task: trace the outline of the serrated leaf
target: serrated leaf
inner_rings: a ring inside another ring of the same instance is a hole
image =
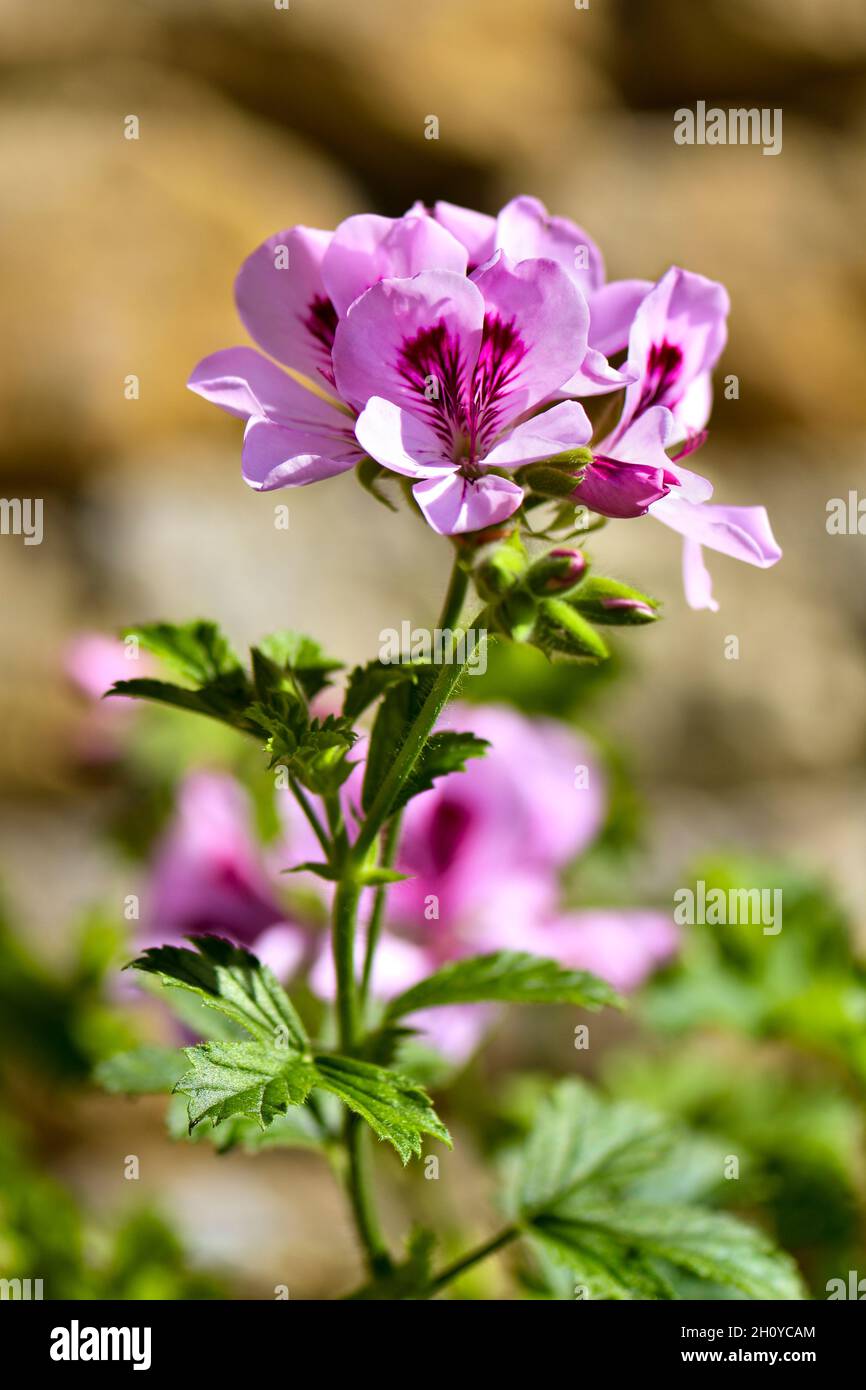
[[[136,637],[141,645],[156,655],[179,674],[197,685],[204,685],[241,668],[239,659],[231,648],[227,639],[215,623],[205,620],[196,620],[184,625],[161,623],[139,625],[125,630],[124,637]]]
[[[94,1079],[109,1093],[133,1095],[140,1094],[158,1094],[172,1089],[187,1067],[185,1055],[181,1049],[155,1046],[144,1046],[116,1054],[98,1063],[94,1070]]]
[[[678,1297],[667,1271],[671,1266],[719,1286],[734,1288],[750,1298],[797,1299],[805,1296],[793,1260],[773,1246],[763,1233],[731,1217],[683,1203],[662,1203],[635,1198],[634,1190],[651,1191],[652,1171],[680,1139],[669,1122],[637,1105],[607,1102],[578,1080],[560,1082],[542,1109],[517,1161],[511,1200],[517,1218],[526,1233],[557,1253],[567,1263],[576,1284],[585,1285],[591,1297],[617,1299]]]
[[[398,1018],[421,1009],[453,1004],[492,1001],[523,1003],[567,1003],[592,1009],[621,1002],[613,988],[602,979],[586,971],[564,969],[558,962],[528,953],[503,951],[463,959],[448,965],[389,1002],[385,1018]]]
[[[281,630],[261,639],[256,649],[278,670],[290,675],[298,685],[307,699],[311,699],[330,683],[329,677],[333,672],[342,669],[343,663],[327,655],[319,643],[304,634],[291,630]]]
[[[307,1034],[291,1002],[271,971],[260,963],[254,955],[222,938],[211,936],[192,938],[196,951],[170,945],[147,949],[130,967],[159,977],[166,986],[182,988],[200,997],[210,1007],[226,1015],[241,1026],[257,1040],[267,1045],[285,1042],[289,1047],[302,1052],[308,1048]]]
[[[151,678],[138,678],[116,682],[106,693],[106,698],[118,696],[135,699],[142,699],[164,704],[215,719],[247,732],[254,731],[245,716],[252,692],[244,673],[239,670],[220,677],[196,690]]]
[[[317,1084],[339,1097],[348,1108],[362,1117],[380,1138],[388,1142],[395,1148],[404,1164],[413,1156],[421,1156],[421,1135],[428,1134],[451,1146],[451,1137],[439,1119],[426,1092],[409,1078],[367,1062],[338,1056],[318,1055],[315,1060],[318,1075]]]
[[[566,600],[547,598],[540,602],[534,638],[535,644],[548,653],[559,652],[584,661],[599,662],[609,658],[610,652],[604,640],[591,624]]]
[[[613,1206],[590,1204],[582,1211],[577,1205],[570,1216],[540,1215],[531,1222],[535,1234],[560,1251],[578,1273],[581,1259],[603,1251],[605,1269],[616,1272],[628,1292],[625,1297],[660,1297],[646,1292],[646,1277],[663,1278],[664,1262],[714,1284],[735,1288],[751,1299],[798,1300],[806,1296],[793,1260],[757,1229],[729,1215],[681,1205],[671,1206],[625,1201]]]
[[[387,664],[377,659],[362,666],[355,667],[349,676],[343,708],[343,714],[346,719],[354,723],[366,709],[382,696],[389,689],[405,681],[414,679],[414,667],[395,663]]]
[[[278,1115],[285,1114],[289,1106],[303,1105],[316,1082],[317,1074],[310,1060],[282,1049],[268,1048],[257,1042],[204,1042],[184,1051],[192,1065],[177,1082],[174,1089],[188,1098],[188,1115],[190,1130],[207,1118],[216,1125],[237,1115],[258,1121],[264,1128]]]
[[[411,774],[392,803],[389,812],[390,816],[403,807],[414,797],[432,788],[436,779],[457,772],[465,771],[465,764],[468,759],[483,756],[490,743],[470,732],[441,731],[430,735],[423,746]]]
[[[638,590],[616,580],[598,576],[590,576],[583,581],[578,592],[569,601],[570,605],[592,622],[608,625],[642,625],[660,620],[658,601]]]
[[[273,692],[267,705],[257,702],[249,707],[246,717],[261,729],[269,759],[269,767],[284,765],[290,774],[314,793],[321,794],[336,791],[351,774],[354,764],[347,762],[347,755],[357,740],[357,734],[342,717],[329,716],[324,720],[308,720],[305,709],[285,692]]]

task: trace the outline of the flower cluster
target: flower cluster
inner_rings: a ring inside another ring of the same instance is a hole
[[[638,279],[607,282],[601,253],[586,232],[566,218],[551,217],[536,198],[517,197],[493,217],[440,201],[431,210],[418,204],[398,219],[363,214],[347,218],[333,233],[298,226],[270,237],[243,264],[234,286],[239,316],[261,350],[234,346],[200,361],[188,383],[193,391],[246,421],[242,455],[243,477],[256,490],[304,485],[348,471],[367,459],[411,481],[412,497],[433,529],[448,536],[480,531],[513,518],[526,503],[525,468],[550,462],[569,472],[564,495],[602,517],[633,518],[649,514],[683,535],[686,597],[694,608],[716,608],[701,549],[706,546],[763,568],[780,557],[764,507],[716,505],[711,483],[684,467],[681,460],[703,443],[711,406],[711,374],[725,345],[728,297],[723,285],[673,266],[655,283]],[[623,397],[618,421],[597,440],[581,399],[617,392]]]
[[[376,955],[371,984],[373,994],[383,1001],[414,985],[444,964],[478,953],[506,949],[536,952],[569,968],[592,970],[622,991],[632,990],[677,948],[677,931],[670,914],[644,909],[566,909],[561,904],[560,875],[596,840],[607,808],[603,773],[590,749],[572,731],[552,720],[531,720],[507,707],[457,705],[450,708],[442,726],[468,728],[491,742],[487,755],[413,800],[408,808],[397,867],[407,876],[390,889],[387,925]],[[279,870],[316,852],[310,829],[290,795],[279,796],[284,835],[268,854],[254,840],[250,804],[242,787],[229,775],[196,770],[181,783],[176,812],[157,850],[145,894],[139,945],[182,941],[188,935],[215,933],[249,947],[285,981],[306,970],[317,994],[332,999],[335,986],[329,940],[281,901]],[[492,1007],[481,1005],[430,1010],[411,1019],[450,1060],[463,1060],[478,1043],[491,1021]],[[350,817],[360,781],[360,767],[345,788],[345,805]],[[363,930],[356,945],[360,964],[366,944]],[[372,907],[372,893],[367,894],[366,916]]]

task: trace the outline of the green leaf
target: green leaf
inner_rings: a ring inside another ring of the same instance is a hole
[[[567,1259],[577,1282],[587,1282],[591,1288],[598,1276],[597,1262],[602,1256],[605,1273],[617,1276],[624,1292],[600,1296],[633,1298],[668,1296],[646,1292],[648,1278],[663,1281],[664,1262],[712,1283],[738,1290],[752,1300],[799,1300],[806,1296],[793,1260],[777,1248],[761,1231],[728,1215],[696,1207],[662,1205],[625,1201],[614,1206],[591,1205],[566,1217],[539,1215],[532,1224],[535,1234]]]
[[[316,1081],[316,1071],[309,1060],[282,1049],[264,1047],[259,1043],[211,1041],[184,1050],[192,1065],[177,1082],[174,1089],[188,1097],[189,1130],[208,1118],[214,1125],[238,1115],[257,1120],[262,1127],[268,1126],[277,1115],[285,1114],[289,1106],[303,1105]]]
[[[571,603],[561,599],[547,598],[539,603],[539,615],[534,636],[535,644],[548,653],[559,652],[580,660],[596,662],[609,658],[610,652],[602,637]]]
[[[377,659],[353,669],[349,677],[343,709],[343,716],[353,724],[367,708],[381,697],[387,690],[405,681],[415,679],[415,669],[409,664],[384,663]]]
[[[253,731],[244,715],[252,693],[243,672],[239,670],[216,680],[196,690],[150,678],[139,678],[116,682],[106,693],[106,697],[119,696],[165,704],[212,718],[248,732]]]
[[[473,734],[450,731],[440,731],[430,735],[423,746],[412,772],[391,805],[389,814],[393,814],[404,806],[415,796],[432,788],[436,779],[454,772],[464,771],[467,759],[483,756],[490,743]]]
[[[124,637],[135,637],[147,649],[155,654],[180,675],[198,685],[204,685],[241,668],[239,659],[216,624],[205,620],[196,620],[184,625],[161,623],[140,625],[125,630]]]
[[[380,1138],[388,1142],[396,1149],[404,1164],[413,1156],[421,1156],[421,1135],[428,1134],[452,1147],[450,1135],[437,1116],[428,1095],[409,1078],[367,1062],[338,1056],[318,1055],[315,1060],[318,1076],[316,1084],[338,1096],[348,1108],[362,1117]]]
[[[357,735],[345,719],[332,716],[308,722],[306,712],[289,694],[278,692],[271,696],[271,704],[253,703],[247,712],[247,717],[262,730],[271,768],[280,764],[308,789],[320,795],[336,791],[351,774],[354,764],[348,762],[346,756],[357,740]]]
[[[204,1003],[238,1023],[258,1041],[272,1046],[283,1042],[297,1051],[307,1051],[308,1039],[300,1019],[286,994],[270,970],[244,949],[214,935],[193,938],[196,951],[170,945],[147,949],[130,967],[159,977],[166,986],[182,988],[202,998]]]
[[[421,1009],[451,1004],[490,1001],[557,1004],[566,1003],[593,1009],[621,1003],[616,993],[608,983],[589,972],[564,969],[555,961],[528,953],[504,951],[462,959],[447,966],[403,993],[389,1003],[385,1018],[398,1018]]]
[[[436,681],[437,669],[432,663],[406,663],[397,668],[403,673],[403,678],[388,690],[379,708],[370,738],[362,794],[362,806],[365,811],[369,810],[385,777],[401,748],[413,723],[419,714]]]
[[[669,1122],[638,1105],[607,1102],[579,1081],[561,1082],[544,1105],[516,1163],[510,1204],[526,1234],[557,1253],[567,1264],[576,1283],[586,1287],[590,1297],[617,1299],[678,1297],[667,1271],[672,1267],[719,1286],[733,1288],[750,1298],[797,1299],[805,1295],[793,1261],[770,1243],[763,1233],[730,1217],[684,1203],[658,1203],[637,1198],[633,1193],[650,1189],[652,1173],[680,1138]]]
[[[578,592],[569,600],[571,606],[592,622],[608,625],[642,625],[659,620],[658,601],[634,588],[612,579],[592,575],[583,581]]]
[[[332,672],[342,669],[343,663],[326,655],[323,649],[314,639],[292,630],[281,630],[262,639],[255,650],[264,656],[278,670],[292,677],[308,700],[330,684],[329,678]]]
[[[172,1089],[186,1069],[184,1053],[178,1049],[155,1046],[143,1046],[136,1049],[119,1053],[100,1062],[94,1070],[94,1078],[107,1092],[131,1095],[140,1094],[156,1094]]]
[[[377,486],[378,482],[390,479],[394,481],[394,474],[383,468],[372,458],[366,456],[356,465],[355,474],[364,489],[379,502],[394,513],[399,509],[390,500]]]

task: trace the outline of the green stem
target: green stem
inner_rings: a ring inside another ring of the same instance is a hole
[[[300,785],[295,779],[290,778],[290,788],[298,803],[311,826],[322,848],[327,860],[330,860],[331,852],[331,846],[328,836],[317,815],[315,810]]]
[[[350,1056],[356,1044],[358,1029],[358,1007],[355,976],[354,954],[356,917],[361,888],[355,877],[348,874],[337,884],[332,911],[332,944],[337,986],[337,1008],[341,1051]]]
[[[392,1263],[376,1212],[369,1167],[368,1138],[364,1122],[355,1114],[347,1113],[344,1135],[348,1161],[348,1189],[353,1214],[358,1234],[362,1242],[369,1271],[372,1277],[380,1277],[390,1271]]]
[[[432,1297],[447,1285],[471,1268],[510,1243],[520,1235],[520,1230],[513,1225],[505,1228],[489,1240],[468,1253],[449,1266],[431,1281],[424,1292],[424,1296],[428,1298]]]
[[[356,839],[352,853],[356,863],[362,862],[386,819],[393,803],[412,771],[424,745],[442,710],[455,691],[474,653],[474,649],[466,651],[465,663],[443,665],[431,690],[381,785]],[[481,611],[469,628],[476,633],[476,646],[488,639],[484,625],[487,609]]]
[[[360,1000],[359,1007],[362,1018],[368,997],[374,959],[383,924],[388,884],[380,884],[376,891],[373,908],[368,925],[365,958],[360,989]],[[403,812],[397,812],[387,823],[384,831],[379,866],[388,868],[393,865],[399,840]]]
[[[439,631],[444,631],[454,628],[459,620],[465,600],[469,582],[469,574],[460,562],[459,553],[455,551],[455,556],[448,586],[438,624]]]

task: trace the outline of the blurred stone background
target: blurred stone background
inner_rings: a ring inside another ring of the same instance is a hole
[[[581,222],[604,248],[610,274],[656,277],[673,261],[726,282],[732,297],[731,339],[718,373],[739,376],[739,400],[717,399],[710,442],[699,460],[720,501],[767,504],[785,558],[766,574],[710,555],[720,614],[690,613],[681,597],[678,538],[650,521],[609,527],[593,547],[598,563],[666,599],[667,621],[652,633],[625,637],[632,677],[605,697],[597,722],[625,743],[654,816],[646,890],[666,893],[695,851],[732,844],[779,852],[825,869],[864,926],[865,538],[827,535],[826,501],[864,486],[866,277],[863,225],[866,154],[866,8],[857,0],[594,0],[582,11],[566,0],[292,1],[286,11],[262,0],[79,0],[74,6],[0,2],[0,342],[0,492],[45,499],[45,540],[38,547],[0,536],[0,871],[23,917],[55,940],[69,911],[99,892],[107,868],[67,752],[79,708],[61,678],[60,652],[81,627],[114,628],[133,617],[218,615],[239,642],[281,625],[301,625],[350,658],[368,657],[383,626],[429,621],[439,604],[444,546],[406,512],[393,518],[346,479],[265,499],[239,481],[240,427],[187,393],[183,382],[201,355],[243,340],[230,289],[239,262],[262,237],[297,221],[326,227],[355,210],[399,213],[415,199],[445,198],[493,210],[520,191]],[[703,98],[709,105],[783,108],[783,152],[769,159],[756,147],[675,146],[673,111]],[[299,1159],[321,1203],[291,1207],[302,1239],[348,1267],[309,1273],[306,1289],[352,1283],[352,1244],[316,1238],[323,1224],[343,1229],[326,1174]],[[248,1265],[250,1289],[272,1285],[285,1250],[244,1246],[243,1229],[268,1229],[283,1159],[267,1159],[275,1183],[242,1198],[257,1208],[239,1220],[230,1260]],[[194,1150],[153,1179],[193,1234],[203,1226],[184,1197],[184,1174],[214,1172],[210,1156]],[[98,1189],[103,1169],[91,1150],[73,1146],[68,1171]],[[217,1209],[241,1199],[225,1168],[208,1200]],[[290,503],[290,531],[274,530],[273,501]],[[123,139],[124,117],[139,116],[140,140]],[[124,399],[127,375],[140,377],[140,400]],[[424,139],[426,116],[438,116],[440,139]],[[738,662],[723,655],[729,634],[740,639]],[[473,1179],[456,1185],[472,1209]]]

